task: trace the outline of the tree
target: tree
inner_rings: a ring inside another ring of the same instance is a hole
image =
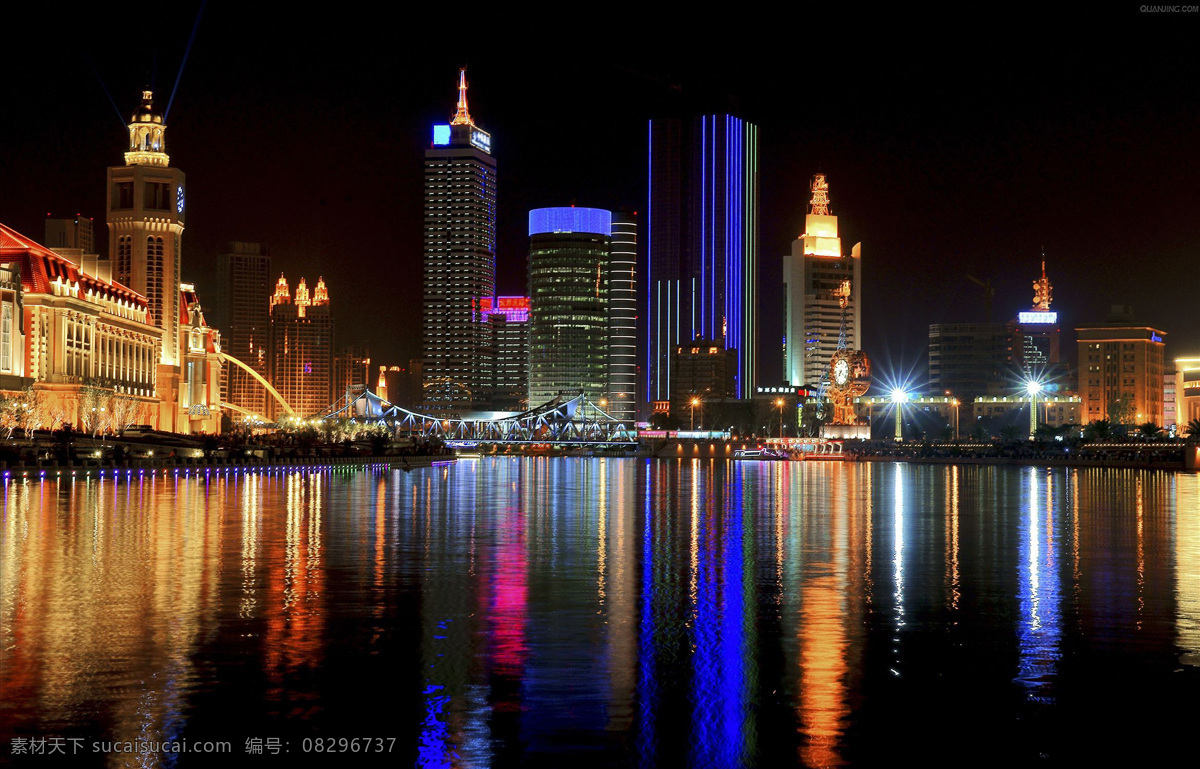
[[[1195,418],[1188,422],[1184,429],[1184,435],[1193,439],[1200,439],[1200,418]]]
[[[1085,439],[1093,441],[1101,441],[1108,440],[1111,436],[1112,430],[1110,420],[1094,420],[1084,428],[1084,435]]]
[[[90,432],[94,437],[107,430],[111,419],[110,408],[115,395],[114,390],[97,382],[86,382],[80,390],[78,409],[78,422],[82,432]]]
[[[980,441],[985,441],[990,440],[991,436],[987,426],[981,422],[976,422],[970,432],[970,437],[975,440]]]
[[[108,408],[108,426],[119,435],[136,421],[140,408],[138,401],[129,395],[120,394],[111,398]]]
[[[1120,425],[1131,424],[1135,414],[1134,396],[1127,392],[1114,399],[1108,405],[1107,410],[1108,422]]]
[[[1141,424],[1138,428],[1141,435],[1145,438],[1152,439],[1160,436],[1162,432],[1162,428],[1153,421],[1149,421]]]
[[[1025,435],[1025,431],[1021,427],[1014,425],[1005,425],[1000,430],[1000,437],[1003,442],[1017,442]]]

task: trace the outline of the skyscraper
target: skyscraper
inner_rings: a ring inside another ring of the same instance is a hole
[[[670,391],[670,361],[677,346],[698,337],[721,341],[725,348],[736,350],[735,388],[741,398],[751,398],[757,364],[755,344],[757,310],[758,246],[757,126],[734,116],[723,114],[681,119],[651,120],[649,127],[649,227],[647,249],[646,399],[650,402],[666,400]]]
[[[282,274],[276,284],[276,290],[270,301],[272,350],[271,361],[272,385],[299,416],[308,417],[321,413],[335,401],[332,392],[332,376],[334,323],[328,292],[321,278],[311,293],[304,278],[300,279],[293,299],[286,278]],[[277,404],[271,403],[275,418],[283,417]]]
[[[264,377],[269,376],[269,349],[271,281],[271,258],[266,248],[257,243],[230,242],[225,253],[218,255],[214,319],[214,324],[222,331],[223,351],[243,362]],[[224,368],[223,392],[226,402],[260,415],[267,413],[268,396],[265,390],[250,374],[239,367],[231,365]]]
[[[162,116],[154,111],[152,91],[147,90],[142,93],[142,102],[129,123],[129,149],[124,155],[125,165],[108,168],[107,207],[109,234],[109,253],[113,279],[147,297],[151,323],[164,330],[159,363],[178,367],[179,353],[181,236],[185,225],[184,172],[171,167],[165,147],[165,126]]]
[[[635,420],[637,409],[637,225],[634,214],[613,213],[609,266],[610,281],[609,286],[610,309],[608,393],[607,411],[613,416],[631,424]]]
[[[609,269],[612,216],[607,210],[570,207],[534,209],[529,216],[530,253],[529,262],[530,309],[530,340],[529,407],[535,407],[561,394],[573,395],[582,391],[593,404],[607,399],[609,360]]]
[[[432,145],[425,153],[424,311],[423,315],[424,397],[428,408],[450,410],[483,406],[490,401],[489,385],[491,355],[489,321],[478,311],[482,301],[491,299],[495,292],[496,202],[496,163],[491,154],[491,136],[474,124],[467,107],[467,86],[463,69],[459,78],[457,111],[449,124],[434,125]]]
[[[836,216],[831,213],[827,183],[824,174],[817,174],[812,179],[810,209],[805,218],[805,231],[792,244],[791,254],[783,258],[783,286],[785,300],[783,345],[784,349],[784,377],[791,386],[817,387],[839,345],[842,314],[838,292],[848,280],[850,289],[846,313],[845,344],[850,349],[861,349],[861,243],[855,244],[848,259],[843,254]]]

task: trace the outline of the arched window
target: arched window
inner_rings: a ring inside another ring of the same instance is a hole
[[[164,247],[162,238],[150,236],[147,240],[147,259],[146,294],[148,301],[150,314],[154,325],[159,325],[162,317],[164,289],[163,282],[163,269]]]

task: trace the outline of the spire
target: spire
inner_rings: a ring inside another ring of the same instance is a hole
[[[1046,274],[1044,253],[1041,264],[1042,267],[1041,278],[1033,282],[1034,295],[1033,306],[1035,310],[1042,311],[1048,311],[1052,301],[1052,285]]]
[[[169,158],[165,150],[165,126],[162,116],[155,112],[153,105],[153,92],[148,89],[142,91],[142,98],[140,106],[133,114],[128,125],[129,131],[129,146],[125,156],[126,165],[144,165],[169,166]]]
[[[460,76],[458,88],[459,96],[458,94],[457,112],[451,121],[451,125],[474,125],[469,113],[467,99],[467,84],[465,78],[465,67],[460,69]]]
[[[289,285],[282,272],[277,282],[275,292],[271,298],[270,303],[272,308],[277,305],[291,302],[290,290]]]
[[[329,304],[329,298],[326,285],[323,280],[323,276],[321,276],[314,290],[312,302],[312,306],[317,306]]]
[[[829,207],[828,186],[824,173],[818,173],[813,178],[811,185],[812,196],[809,214],[818,215],[830,215]]]

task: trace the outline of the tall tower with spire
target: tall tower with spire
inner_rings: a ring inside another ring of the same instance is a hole
[[[823,173],[818,173],[811,180],[809,210],[805,217],[805,230],[792,244],[791,254],[783,256],[784,324],[782,339],[784,378],[790,386],[816,388],[839,346],[842,329],[842,302],[846,301],[845,345],[852,350],[861,349],[861,243],[854,245],[848,256],[843,253],[836,215],[832,215],[828,181]],[[849,298],[839,296],[849,280]]]
[[[495,294],[496,246],[496,163],[491,153],[491,136],[476,125],[468,110],[465,68],[459,74],[457,109],[448,123],[434,125],[431,146],[425,151],[425,231],[424,238],[423,375],[424,402],[428,408],[451,411],[488,407],[491,398],[490,365],[492,350],[488,320],[482,309],[490,305]]]
[[[148,297],[151,322],[164,331],[159,361],[164,366],[179,366],[180,290],[181,237],[185,224],[185,177],[182,171],[171,167],[166,149],[164,117],[154,110],[152,91],[144,90],[140,105],[129,121],[128,149],[124,154],[125,165],[110,167],[107,173],[107,221],[109,229],[109,257],[114,280]]]

